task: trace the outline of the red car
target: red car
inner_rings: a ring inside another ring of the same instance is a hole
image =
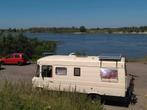
[[[28,63],[28,59],[26,55],[23,53],[15,53],[11,54],[5,57],[6,58],[1,58],[0,61],[1,64],[16,64],[20,65],[27,64]]]

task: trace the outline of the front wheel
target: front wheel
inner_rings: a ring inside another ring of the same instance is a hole
[[[21,66],[24,64],[22,62],[18,62],[18,65]]]

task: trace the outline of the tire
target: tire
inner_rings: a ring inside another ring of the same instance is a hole
[[[4,65],[4,62],[2,61],[1,60],[0,65]]]
[[[24,64],[22,62],[18,62],[18,65],[21,66]]]
[[[101,96],[97,94],[88,94],[87,97],[88,95],[88,99],[89,99],[93,102],[98,101],[98,99],[101,103],[102,99]]]
[[[3,64],[5,63],[1,62],[0,63],[0,69],[1,69]]]

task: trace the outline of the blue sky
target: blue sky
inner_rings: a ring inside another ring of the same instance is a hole
[[[147,0],[0,0],[0,28],[21,28],[36,27],[34,26],[41,27],[65,27],[78,26],[76,27],[83,25],[87,27],[115,27],[132,26],[136,26],[147,25]]]

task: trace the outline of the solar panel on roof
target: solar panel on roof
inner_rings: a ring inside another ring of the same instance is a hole
[[[99,57],[100,60],[121,60],[122,55],[120,54],[101,54]]]

